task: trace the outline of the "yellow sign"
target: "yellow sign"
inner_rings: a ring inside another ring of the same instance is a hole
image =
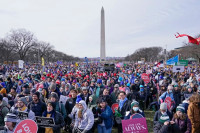
[[[41,60],[42,60],[42,66],[46,65],[45,64],[43,56]]]

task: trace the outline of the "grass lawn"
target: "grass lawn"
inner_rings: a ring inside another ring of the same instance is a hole
[[[153,133],[153,117],[155,113],[154,111],[145,110],[144,112],[146,117],[147,125],[148,129],[148,133]],[[112,130],[112,133],[117,133],[117,129],[115,126]],[[66,132],[62,130],[62,133],[66,133]],[[94,132],[97,133],[97,130]]]

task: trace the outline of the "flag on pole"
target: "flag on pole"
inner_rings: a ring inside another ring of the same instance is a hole
[[[42,57],[41,61],[42,59],[42,66],[46,65],[45,64],[44,58]]]
[[[162,60],[154,65],[157,67],[159,67],[163,64],[163,60]]]
[[[176,56],[166,61],[166,64],[169,65],[175,65],[175,62],[176,64],[179,60],[179,55]]]

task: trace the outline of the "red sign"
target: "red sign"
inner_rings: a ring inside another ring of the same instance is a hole
[[[26,120],[21,121],[17,126],[14,132],[15,133],[37,133],[38,128],[36,123],[34,123],[36,122],[30,119],[26,119]]]
[[[167,107],[169,111],[172,105],[172,99],[170,97],[166,97],[164,102],[167,104]]]
[[[111,108],[113,112],[114,114],[116,109],[117,111],[119,106],[118,104],[119,103],[114,103],[111,107]]]
[[[146,84],[148,84],[150,81],[149,75],[145,73],[144,72],[141,76],[141,77]]]
[[[148,133],[148,127],[147,129],[146,119],[144,118],[135,118],[137,119],[122,120],[122,123],[123,133]]]

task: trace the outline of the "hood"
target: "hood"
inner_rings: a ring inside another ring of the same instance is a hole
[[[79,103],[80,105],[81,103],[84,109],[82,110],[86,110],[87,108],[86,102],[83,100],[82,99]]]
[[[2,105],[0,106],[7,106],[8,105],[6,101],[4,100],[2,100]]]

